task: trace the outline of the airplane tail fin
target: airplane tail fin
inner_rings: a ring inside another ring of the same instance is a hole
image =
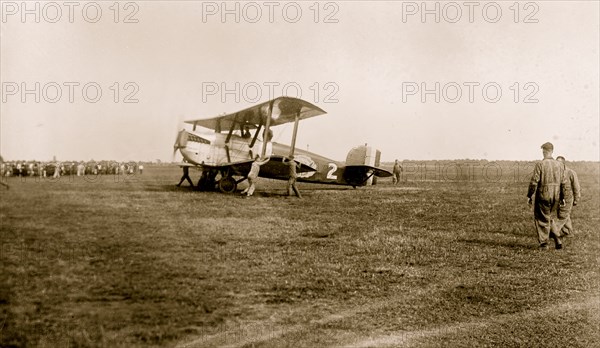
[[[377,177],[385,177],[392,176],[392,173],[386,170],[379,168],[380,164],[381,152],[365,144],[354,148],[349,151],[346,160],[346,169],[344,174],[346,181],[357,184],[357,186],[370,185],[375,185],[377,182]]]

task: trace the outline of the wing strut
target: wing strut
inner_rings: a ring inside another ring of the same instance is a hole
[[[231,159],[230,154],[229,147],[226,143],[225,147],[227,159],[228,163],[231,163]]]
[[[232,123],[227,137],[225,141],[226,144],[229,143],[233,132],[236,124],[237,122],[237,114],[235,114],[234,119]]]
[[[266,121],[265,129],[263,132],[263,144],[261,152],[261,158],[264,158],[266,153],[267,139],[268,134],[270,129],[270,124],[273,108],[274,100],[272,100],[269,104],[269,110]]]
[[[225,147],[227,159],[228,162],[232,162],[231,161],[229,146],[228,146],[233,132],[237,121],[238,114],[236,113],[234,117],[234,119],[229,130],[228,135],[225,141]]]
[[[261,122],[258,127],[254,136],[249,146],[250,148],[254,147],[255,143],[257,139],[261,129],[263,125],[262,119]]]
[[[292,141],[290,148],[290,153],[289,155],[290,157],[294,155],[295,149],[296,139],[299,121],[300,111],[302,109],[298,109],[298,110],[295,117],[294,128],[293,130]]]
[[[218,119],[216,125],[215,129],[215,133],[220,133],[221,131],[221,119]]]

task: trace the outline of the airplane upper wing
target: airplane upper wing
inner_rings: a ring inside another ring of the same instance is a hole
[[[298,113],[300,120],[324,114],[327,113],[320,108],[306,101],[297,98],[287,97],[278,97],[278,98],[256,105],[234,113],[210,118],[184,121],[187,123],[200,126],[218,131],[230,129],[233,123],[242,125],[246,125],[251,128],[255,128],[259,125],[264,123],[268,115],[271,102],[273,103],[273,108],[272,119],[270,125],[275,126],[295,121],[295,118]]]

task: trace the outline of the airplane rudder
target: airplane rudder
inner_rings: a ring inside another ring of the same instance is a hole
[[[348,153],[346,159],[346,165],[362,165],[366,164],[365,162],[367,155],[367,147],[366,145],[363,145],[352,148]]]

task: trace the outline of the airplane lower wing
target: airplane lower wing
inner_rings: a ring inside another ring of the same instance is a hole
[[[254,160],[247,160],[243,161],[227,163],[219,165],[214,165],[200,164],[194,165],[203,169],[213,170],[221,172],[228,172],[230,176],[235,175],[246,176],[249,171]]]
[[[254,160],[246,160],[244,161],[234,162],[217,165],[198,164],[196,165],[188,163],[183,163],[179,166],[192,166],[199,167],[203,169],[213,170],[221,172],[228,172],[230,176],[236,175],[245,177],[248,173]],[[270,157],[269,161],[261,166],[260,175],[261,176],[272,178],[281,178],[288,179],[289,168],[287,164],[282,161],[287,157],[276,155]],[[311,172],[316,171],[317,169],[302,163],[298,162],[301,166],[297,170],[298,173]]]

